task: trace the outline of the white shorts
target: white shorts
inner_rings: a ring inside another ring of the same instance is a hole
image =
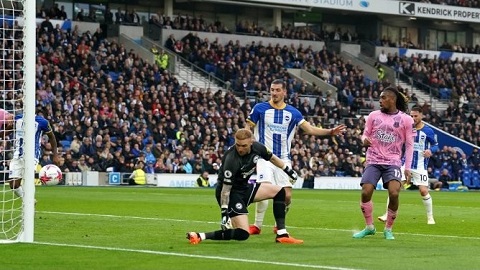
[[[402,183],[404,181],[406,181],[406,177],[404,171],[405,171],[405,167],[403,164],[401,167],[402,177],[401,175],[401,179]]]
[[[9,166],[9,179],[23,179],[24,177],[24,159],[22,158],[15,158],[11,160]],[[38,161],[35,161],[34,168],[36,168]]]
[[[257,177],[256,182],[267,182],[284,187],[292,187],[292,184],[290,182],[290,178],[282,169],[277,167],[269,161],[262,159],[258,159],[256,167],[257,171]],[[292,162],[283,160],[290,168]]]
[[[428,174],[427,172],[423,173],[415,171],[412,170],[411,173],[412,177],[411,178],[412,185],[413,184],[417,186],[429,186],[429,179]]]

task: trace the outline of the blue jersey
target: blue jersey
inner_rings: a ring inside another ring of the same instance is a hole
[[[268,102],[261,102],[263,103],[256,104],[250,113],[247,120],[255,125],[254,130],[255,139],[262,144],[263,144],[282,160],[290,160],[290,152],[292,141],[298,126],[302,124],[305,120],[302,115],[297,109],[290,105],[286,105],[283,109],[276,109]]]
[[[433,154],[438,151],[438,144],[436,140],[436,136],[434,132],[431,128],[426,125],[424,125],[421,129],[417,130],[417,134],[414,140],[414,149],[411,169],[417,171],[421,173],[426,173],[429,159],[430,158],[424,157],[423,152],[429,148]]]
[[[49,123],[46,119],[41,116],[36,115],[35,118],[35,159],[37,162],[40,158],[41,152],[41,140],[43,133],[53,132],[51,127]],[[14,158],[18,159],[24,157],[24,127],[23,129],[24,121],[23,116],[24,115],[20,114],[15,116],[15,145]]]

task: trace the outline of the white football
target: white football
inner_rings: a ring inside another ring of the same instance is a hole
[[[49,164],[43,167],[42,167],[39,173],[39,178],[43,185],[51,186],[56,185],[58,185],[60,181],[61,181],[63,176],[61,171],[59,167],[53,164]]]

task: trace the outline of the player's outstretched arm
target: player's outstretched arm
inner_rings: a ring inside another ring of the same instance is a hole
[[[347,130],[345,125],[340,125],[335,127],[331,129],[325,129],[312,126],[309,122],[305,121],[300,125],[300,127],[306,134],[318,136],[333,136],[340,135]]]
[[[60,163],[60,156],[59,158],[58,153],[57,142],[55,136],[53,132],[47,132],[46,135],[48,136],[49,140],[49,142],[52,148],[53,158],[53,162],[57,165],[61,164]]]

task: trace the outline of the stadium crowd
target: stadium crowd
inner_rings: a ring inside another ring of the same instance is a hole
[[[216,173],[224,151],[234,143],[233,131],[245,126],[245,119],[256,101],[238,99],[234,92],[215,91],[196,88],[180,82],[166,70],[146,62],[133,51],[128,51],[114,40],[105,39],[100,29],[96,33],[62,30],[58,27],[38,27],[37,32],[37,112],[50,120],[63,154],[61,168],[65,173],[91,170],[105,171],[109,168],[121,172],[132,172],[136,161],[143,160],[149,173]],[[309,48],[252,44],[246,47],[232,41],[224,45],[217,41],[199,40],[193,34],[180,40],[186,44],[186,51],[179,52],[202,67],[210,65],[218,76],[231,82],[236,93],[258,92],[257,101],[265,100],[269,84],[275,78],[283,78],[288,83],[289,103],[298,108],[312,125],[328,127],[343,122],[349,128],[343,137],[317,138],[297,134],[292,148],[293,168],[305,176],[361,176],[366,149],[361,146],[360,136],[365,120],[356,116],[360,109],[371,109],[380,92],[389,82],[375,82],[364,77],[361,67],[354,66],[326,48],[317,52]],[[450,119],[458,125],[448,131],[479,145],[478,105],[470,115],[466,124],[460,107],[455,105],[444,113],[432,112],[426,107],[427,120],[434,124],[443,123]],[[480,154],[476,151],[470,156],[459,156],[453,148],[445,147],[432,159],[430,166],[434,174],[447,167],[455,179],[462,179],[462,170],[468,168],[480,170]],[[339,89],[337,98],[328,93],[324,97],[318,89],[288,76],[285,67],[294,67],[307,69]],[[22,59],[20,44],[4,42],[6,46],[17,46],[17,55],[8,50],[5,59]],[[418,59],[398,59],[394,62],[407,71]],[[51,163],[48,143],[45,143],[41,165]],[[2,91],[5,100],[20,100],[10,91]],[[3,89],[20,89],[11,79]],[[18,103],[3,103],[9,110],[22,105]],[[468,69],[467,63],[456,63],[454,67]],[[316,95],[314,105],[310,98],[300,97],[306,94]],[[440,59],[431,66],[443,66]],[[11,74],[4,72],[5,78],[12,78]],[[399,89],[409,96],[408,89]],[[2,63],[7,67],[15,61]],[[474,77],[466,75],[465,82]],[[16,35],[22,31],[13,31]]]

